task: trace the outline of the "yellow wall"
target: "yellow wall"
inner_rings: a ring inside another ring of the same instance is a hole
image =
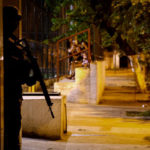
[[[76,68],[76,75],[75,73],[76,79],[76,84],[80,84],[80,83],[84,81],[82,80],[85,80],[89,74],[89,71],[91,71],[87,68]]]
[[[145,79],[145,70],[143,69],[142,71],[141,67],[143,67],[139,64],[138,60],[138,56],[136,55],[135,55],[131,57],[132,59],[135,72],[137,83],[140,90],[140,92],[145,93],[147,91]]]
[[[75,81],[69,80],[71,81],[66,80],[54,83],[54,91],[57,92],[62,92],[60,93],[67,96],[67,100],[68,102],[70,101],[82,103],[90,103],[97,104],[101,102],[105,84],[105,61],[98,61],[90,64],[90,68],[86,68],[80,67],[75,69]]]
[[[97,72],[96,76],[97,80],[96,87],[97,85],[97,93],[96,91],[97,95],[96,97],[97,97],[96,103],[99,104],[101,101],[102,95],[104,91],[105,83],[105,61],[98,61],[96,62],[97,66]]]
[[[76,94],[76,99],[81,103],[89,103],[90,97],[90,70],[89,68],[79,67],[80,68],[76,68],[75,71],[75,84],[77,94],[76,92],[75,96]]]
[[[120,66],[120,55],[119,57],[120,54],[116,51],[112,51],[114,52],[104,52],[105,60],[105,68],[108,69],[118,69]]]

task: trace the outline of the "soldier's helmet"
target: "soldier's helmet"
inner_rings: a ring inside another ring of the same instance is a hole
[[[14,20],[19,21],[21,19],[21,15],[19,15],[18,10],[18,9],[12,6],[5,6],[3,9],[3,14],[4,18],[10,20]]]

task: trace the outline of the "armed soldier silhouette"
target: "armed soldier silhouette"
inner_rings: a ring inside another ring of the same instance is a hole
[[[3,8],[3,12],[4,40],[4,125],[4,150],[20,150],[21,148],[21,139],[19,135],[21,134],[21,115],[22,93],[22,89],[21,85],[26,83],[27,85],[31,86],[36,83],[37,79],[39,81],[42,88],[45,99],[48,106],[51,114],[54,119],[54,117],[53,113],[51,109],[52,104],[48,93],[44,82],[40,70],[36,61],[32,55],[28,44],[26,40],[20,40],[16,37],[13,33],[17,28],[21,19],[21,15],[18,15],[18,11],[16,8],[9,6]],[[26,45],[24,46],[20,44],[24,41]]]
[[[28,59],[26,57],[24,53],[21,49],[21,47],[17,46],[16,42],[17,38],[13,33],[17,28],[21,19],[21,15],[18,15],[18,11],[16,8],[9,6],[3,8],[3,15],[4,37],[4,128],[5,126],[4,133],[4,150],[20,150],[21,148],[21,141],[19,137],[20,133],[21,125],[21,114],[22,94],[22,90],[21,85],[25,83],[29,85],[34,85],[37,79],[37,78],[35,74],[34,73],[31,77],[30,73],[32,69],[32,65]]]

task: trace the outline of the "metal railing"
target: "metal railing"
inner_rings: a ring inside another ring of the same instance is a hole
[[[76,56],[76,55],[87,51],[88,53],[88,60],[89,64],[91,60],[90,43],[91,37],[90,33],[90,29],[88,29],[90,28],[86,29],[80,32],[74,34],[68,37],[66,37],[57,41],[56,45],[57,53],[57,81],[59,80],[60,76],[68,75],[68,71],[69,63],[68,59],[71,57]],[[63,46],[64,43],[63,42],[73,38],[75,38],[79,35],[86,33],[87,31],[88,37],[88,46],[87,46],[88,48],[80,52],[72,54],[73,55],[68,55],[68,53],[67,48],[66,50]]]
[[[57,59],[56,46],[51,44],[52,45],[44,44],[42,43],[37,41],[31,40],[28,39],[29,44],[32,52],[35,58],[36,58],[41,71],[44,79],[47,79],[56,78],[57,71],[56,67]]]

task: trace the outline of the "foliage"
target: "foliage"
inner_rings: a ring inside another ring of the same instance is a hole
[[[87,16],[86,8],[82,3],[82,1],[77,0],[73,1],[69,0],[65,0],[63,1],[58,3],[53,12],[53,16],[54,16],[51,21],[52,21],[53,26],[52,27],[52,31],[55,31],[61,28],[63,24],[68,26],[68,32],[77,32],[86,28],[89,27],[89,23],[90,19],[88,15],[91,13],[89,11]],[[65,16],[67,16],[63,18],[61,12],[62,7],[68,8],[69,9],[65,9]],[[71,5],[76,7],[76,8],[71,10],[69,8]],[[83,6],[85,7],[82,7]]]
[[[134,5],[133,6],[129,0],[124,0],[124,4],[123,1],[122,1],[115,5],[114,3],[113,8],[113,13],[112,13],[110,18],[112,21],[111,20],[112,25],[117,31],[117,32],[121,33],[123,38],[126,39],[131,48],[137,51],[137,52],[144,51],[148,52],[150,49],[150,10],[150,3],[148,2],[141,3],[137,3]]]
[[[137,53],[143,51],[141,52],[148,53],[150,50],[150,2],[147,0],[141,1],[136,2],[132,0],[93,0],[95,1],[89,0],[46,0],[49,5],[53,11],[52,26],[53,31],[59,30],[63,25],[67,25],[67,33],[64,33],[60,36],[54,39],[57,40],[63,37],[90,27],[92,29],[93,25],[99,28],[101,39],[101,47],[104,48],[118,44],[123,51],[129,51],[131,50]],[[65,9],[65,16],[62,15],[62,8]],[[69,9],[71,5],[74,9]]]

